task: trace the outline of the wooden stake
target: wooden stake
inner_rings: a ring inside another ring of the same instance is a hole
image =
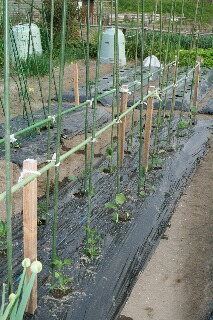
[[[31,263],[37,259],[37,179],[35,179],[26,185],[23,189],[23,224],[24,246],[24,258],[30,258]],[[37,307],[37,279],[36,278],[26,310],[25,311],[33,315]],[[37,161],[32,159],[28,159],[23,162],[23,170],[33,171],[37,171]],[[27,268],[27,281],[29,281],[31,274],[30,268]],[[24,172],[24,178],[28,177],[31,173]]]
[[[80,104],[79,101],[79,94],[78,79],[78,66],[76,62],[74,65],[74,88],[75,102],[75,106],[76,106]]]
[[[121,121],[122,121],[120,125],[120,166],[123,166],[124,156],[125,138],[126,121],[126,117],[127,116],[123,117]],[[121,101],[120,112],[121,114],[125,112],[127,110],[128,94],[128,85],[124,85],[122,86]]]
[[[197,66],[195,70],[195,75],[194,82],[195,80],[194,87],[194,92],[193,103],[193,107],[195,107],[197,109],[198,92],[199,86],[199,81],[200,67],[201,57],[197,57],[196,62]]]
[[[148,168],[148,163],[150,146],[150,142],[152,123],[153,105],[153,100],[154,100],[153,96],[152,96],[148,98],[147,103],[146,120],[145,127],[144,140],[144,144],[142,160],[142,166],[145,172],[147,172]],[[150,86],[148,90],[148,91],[153,92],[155,89],[155,87],[151,86]]]

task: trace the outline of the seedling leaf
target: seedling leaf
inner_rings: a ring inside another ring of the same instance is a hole
[[[145,191],[143,189],[141,192],[140,190],[140,195],[143,196],[145,196]]]
[[[120,222],[119,221],[119,216],[117,212],[113,217],[113,219],[115,222],[116,223]]]
[[[72,263],[72,259],[64,259],[63,263],[64,265],[68,265]]]
[[[155,191],[157,191],[157,187],[154,185],[152,185],[152,189]]]
[[[109,202],[107,203],[105,203],[105,207],[113,209],[117,209],[117,205],[113,203]]]
[[[182,129],[188,126],[189,123],[188,122],[183,120],[184,121],[180,121],[178,124],[178,128],[181,129]]]
[[[112,156],[113,152],[113,149],[111,147],[107,147],[106,150],[107,154],[110,156]]]
[[[126,198],[124,194],[122,193],[120,193],[116,195],[116,200],[115,198],[116,204],[121,205],[125,202]]]

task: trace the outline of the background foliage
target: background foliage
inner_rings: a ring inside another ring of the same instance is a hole
[[[199,21],[202,14],[202,19],[203,23],[207,23],[212,25],[213,21],[213,5],[211,0],[204,0],[203,3],[203,8],[202,5],[202,1],[199,1],[199,7],[197,19]],[[136,0],[132,1],[126,0],[119,0],[119,10],[120,12],[133,13],[137,12],[138,3]],[[184,16],[189,19],[194,19],[196,0],[186,0],[184,6]],[[154,12],[155,11],[155,7],[156,1],[150,0],[145,0],[144,4],[145,8],[145,12],[150,13]],[[163,0],[162,12],[164,13],[168,13],[172,10],[171,9],[172,0]],[[181,8],[182,0],[176,0],[176,7],[175,11],[176,15],[180,15],[181,13]],[[157,13],[160,13],[160,0],[158,0]],[[141,11],[141,6],[140,4],[140,13]],[[141,0],[139,3],[141,4]]]

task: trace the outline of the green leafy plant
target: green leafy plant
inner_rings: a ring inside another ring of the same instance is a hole
[[[157,191],[157,187],[154,185],[152,185],[152,189],[155,193]]]
[[[46,224],[46,209],[44,204],[42,203],[38,203],[37,210],[37,224],[38,226]]]
[[[121,211],[121,207],[126,200],[126,198],[124,194],[122,193],[118,193],[115,198],[115,202],[112,203],[112,202],[105,203],[105,207],[108,208],[112,209],[114,210],[114,214],[113,219],[117,224],[119,222]],[[126,220],[128,220],[129,216],[128,212],[127,214],[126,212]]]
[[[196,115],[197,111],[197,107],[195,106],[193,106],[192,105],[191,110],[192,115]]]
[[[7,241],[6,242],[7,234],[7,227],[6,222],[5,222],[1,220],[0,221],[0,245],[4,247],[6,245]]]
[[[58,289],[64,293],[65,295],[68,288],[67,284],[73,282],[73,277],[66,277],[64,274],[64,267],[73,263],[71,259],[67,259],[61,260],[57,255],[56,258],[52,263],[55,267],[56,268],[55,275],[56,282],[51,287],[53,291]]]
[[[102,239],[101,238],[96,230],[92,230],[88,224],[85,228],[86,232],[86,242],[84,247],[84,251],[87,256],[92,259],[96,258],[100,254],[100,250],[99,246]]]
[[[6,285],[4,284],[3,283],[2,302],[0,309],[0,319],[3,320],[9,319],[12,320],[19,320],[23,319],[24,314],[33,286],[35,280],[37,275],[37,273],[41,272],[42,268],[42,263],[38,261],[34,261],[31,265],[30,258],[26,258],[22,261],[22,265],[24,269],[19,284],[18,289],[16,294],[12,293],[10,294],[9,299],[9,303],[6,305],[6,309],[5,307]],[[30,267],[32,274],[30,278],[28,284],[26,281],[26,271],[28,267]]]
[[[115,166],[112,165],[112,163],[113,149],[111,147],[107,147],[106,149],[107,155],[106,159],[108,159],[108,163],[107,170],[110,174],[111,173],[115,170]]]
[[[188,121],[182,120],[183,121],[179,121],[178,125],[178,129],[182,129],[186,128],[189,124]]]
[[[145,190],[141,190],[140,193],[141,196],[145,196],[146,194]]]

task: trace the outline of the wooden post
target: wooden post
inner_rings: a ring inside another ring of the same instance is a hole
[[[126,121],[126,117],[127,116],[123,117],[121,121],[122,121],[120,125],[120,166],[123,166],[124,156],[125,138]],[[127,110],[128,94],[128,85],[122,85],[121,102],[120,108],[120,112],[121,114],[125,112]]]
[[[23,225],[24,247],[24,258],[30,258],[31,263],[37,259],[37,179],[35,179],[26,185],[23,189]],[[31,314],[35,314],[34,313],[37,307],[37,278],[32,289],[31,294],[26,311]],[[37,161],[32,159],[28,159],[23,162],[23,170],[33,171],[37,171]],[[29,281],[31,274],[30,268],[27,268],[27,281]],[[23,178],[28,177],[31,173],[24,172]]]
[[[76,62],[74,65],[74,90],[75,102],[75,106],[79,105],[79,94],[78,79],[78,66]]]
[[[142,166],[145,172],[146,173],[148,169],[149,151],[150,149],[150,141],[152,125],[153,104],[153,100],[154,100],[153,96],[150,96],[147,101],[146,121],[145,125],[144,140],[144,144],[142,160]],[[156,89],[154,88],[156,87],[150,86],[148,90],[148,92],[152,92]]]
[[[196,110],[197,108],[198,91],[199,87],[199,79],[200,69],[201,57],[198,56],[196,60],[196,62],[197,66],[195,70],[194,87],[194,91],[193,104],[193,108],[192,110],[194,111],[194,109]],[[197,111],[193,112],[191,112],[196,114],[196,112]]]

